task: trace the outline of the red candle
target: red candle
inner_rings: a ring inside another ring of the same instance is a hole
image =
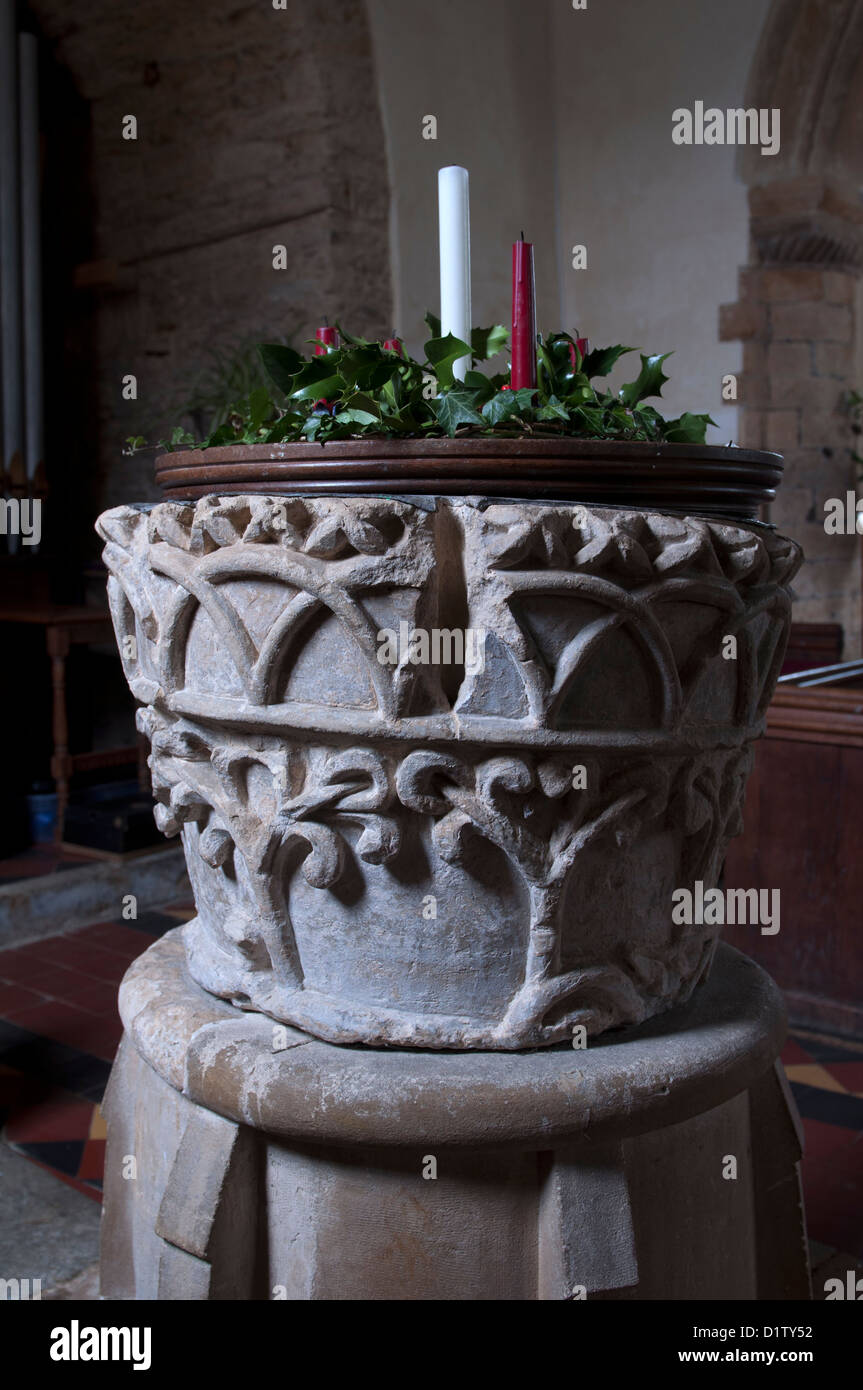
[[[394,352],[401,357],[404,355],[401,342],[397,337],[393,337],[384,341],[382,349]]]
[[[537,387],[535,285],[533,244],[525,242],[523,237],[513,245],[512,272],[512,354],[511,383],[514,390]]]
[[[570,343],[569,348],[571,363],[574,370],[578,368],[578,364],[576,352],[576,346],[583,362],[589,351],[589,343],[588,339],[578,337],[575,344]]]
[[[338,348],[339,344],[339,336],[336,327],[322,326],[317,329],[315,335],[318,344],[314,349],[314,355],[319,356],[326,355],[328,350]]]

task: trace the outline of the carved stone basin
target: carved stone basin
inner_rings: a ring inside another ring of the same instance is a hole
[[[690,461],[683,509],[666,487],[660,509],[579,503],[571,472],[563,501],[443,495],[356,496],[345,475],[336,495],[300,495],[321,446],[292,446],[311,451],[292,485],[279,452],[279,482],[226,480],[226,492],[201,496],[205,455],[172,455],[160,466],[178,500],[116,508],[100,517],[113,617],[127,677],[149,739],[157,821],[166,834],[181,832],[198,912],[184,930],[190,972],[206,990],[330,1041],[437,1048],[525,1048],[640,1021],[685,999],[709,969],[718,928],[672,922],[673,890],[716,883],[728,838],[737,832],[746,775],[784,652],[789,619],[788,584],[801,559],[796,546],[756,520],[715,481],[720,463],[759,475],[767,496],[778,477],[776,456],[709,449],[700,499],[696,459]],[[398,488],[389,470],[364,467],[361,487]],[[521,441],[494,443],[514,463],[509,482],[517,492]],[[473,446],[453,441],[467,478],[478,472]],[[185,458],[195,474],[185,501],[178,482]],[[610,468],[604,494],[629,496]],[[592,445],[591,468],[601,473],[601,446]]]

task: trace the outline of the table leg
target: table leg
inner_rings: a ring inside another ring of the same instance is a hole
[[[64,817],[68,799],[70,770],[68,744],[68,726],[66,704],[66,673],[65,664],[69,649],[69,639],[66,631],[58,627],[48,627],[46,631],[47,650],[51,663],[53,701],[52,716],[53,750],[51,770],[56,786],[58,802],[55,840],[59,843],[63,837]]]

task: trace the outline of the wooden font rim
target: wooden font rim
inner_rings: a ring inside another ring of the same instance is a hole
[[[726,446],[640,443],[570,439],[518,439],[365,439],[316,444],[235,445],[203,450],[185,450],[161,454],[156,461],[156,480],[168,499],[189,500],[209,494],[270,493],[277,495],[486,495],[519,499],[542,498],[600,504],[701,511],[758,521],[760,508],[774,498],[784,467],[780,454]]]

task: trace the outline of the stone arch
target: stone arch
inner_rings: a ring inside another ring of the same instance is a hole
[[[771,519],[802,542],[808,561],[795,586],[798,597],[795,620],[841,622],[846,658],[859,654],[861,622],[861,549],[859,537],[824,534],[824,502],[858,486],[846,393],[863,385],[860,345],[863,303],[860,290],[863,254],[863,0],[773,0],[752,64],[745,105],[781,110],[780,153],[765,157],[753,145],[739,149],[738,170],[749,190],[750,261],[740,272],[739,301],[721,309],[720,337],[744,340],[744,369],[741,387],[741,445],[777,449],[786,458],[786,476]]]

